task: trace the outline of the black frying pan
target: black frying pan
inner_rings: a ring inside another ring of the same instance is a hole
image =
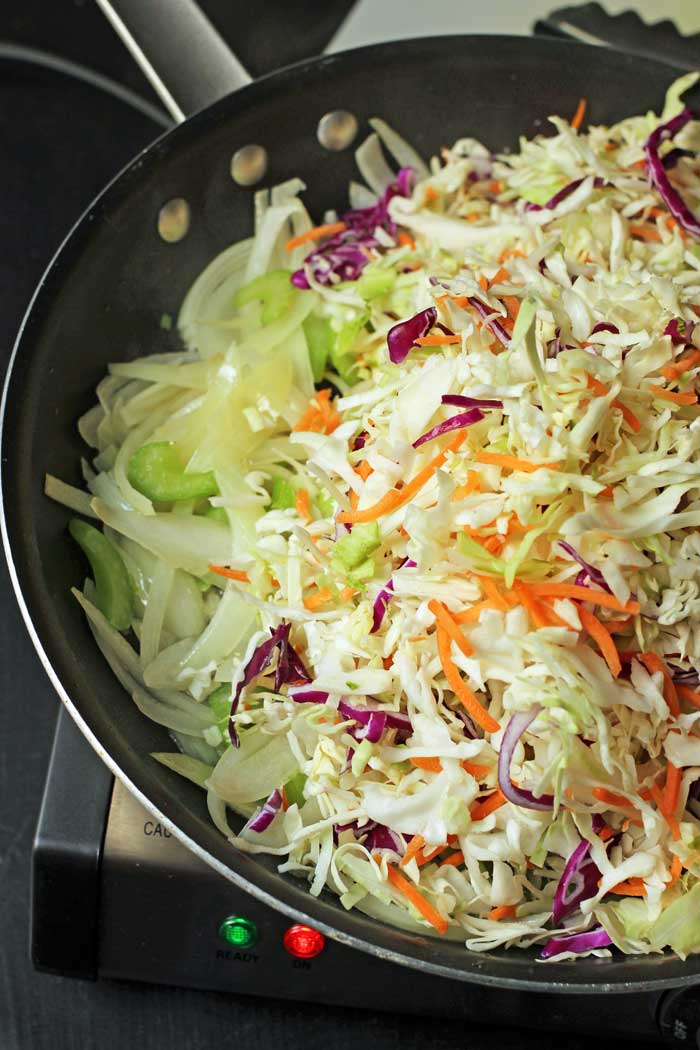
[[[308,61],[264,78],[220,100],[161,137],[110,184],[72,230],[43,277],[24,320],[6,380],[2,429],[3,538],[14,586],[29,632],[54,686],[79,726],[116,775],[190,848],[222,874],[267,903],[347,944],[412,967],[449,977],[523,989],[593,992],[652,989],[700,980],[700,955],[683,962],[673,957],[594,959],[544,966],[524,951],[472,953],[457,943],[406,933],[342,908],[332,894],[313,900],[303,885],[276,872],[273,863],[235,852],[211,825],[201,792],[147,757],[170,746],[166,731],[143,718],[113,677],[95,645],[69,588],[81,580],[85,568],[66,536],[67,512],[45,499],[41,491],[46,470],[80,485],[77,419],[93,402],[95,386],[111,361],[177,348],[177,336],[158,327],[162,313],[175,313],[190,284],[213,255],[251,232],[252,192],[235,186],[230,175],[231,153],[250,142],[266,147],[270,160],[266,185],[297,174],[310,186],[305,198],[313,215],[345,204],[347,184],[354,173],[352,151],[328,153],[316,142],[318,118],[331,109],[349,109],[361,120],[380,114],[427,156],[465,133],[477,137],[496,150],[515,143],[519,134],[533,135],[550,112],[573,114],[580,95],[588,97],[590,120],[606,123],[659,105],[675,70],[648,60],[578,44],[535,39],[464,36],[394,43]],[[144,47],[154,49],[160,66],[177,58],[169,82],[180,105],[190,112],[240,83],[242,72],[220,42],[212,49],[206,25],[195,23],[188,0],[120,0],[118,7]],[[166,244],[156,233],[156,217],[164,201],[183,196],[191,207],[191,228],[180,244]],[[150,35],[143,19],[168,14]]]

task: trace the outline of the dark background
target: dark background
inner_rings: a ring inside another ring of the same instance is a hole
[[[198,1050],[225,1044],[307,1050],[338,1048],[473,1048],[566,1046],[573,1050],[589,1046],[591,1037],[537,1034],[410,1018],[116,982],[87,983],[33,973],[28,954],[30,848],[41,795],[58,702],[33,651],[12,595],[3,559],[0,570],[0,1050],[113,1050],[132,1047]],[[16,332],[36,282],[63,235],[107,179],[159,131],[150,120],[86,84],[0,53],[0,369],[4,372]],[[202,0],[202,5],[254,75],[321,51],[352,5],[352,0],[258,0]],[[0,41],[43,49],[92,67],[152,99],[150,90],[92,0],[0,0]],[[533,1018],[538,1008],[533,994]]]

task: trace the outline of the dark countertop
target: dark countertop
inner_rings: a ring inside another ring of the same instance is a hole
[[[3,1050],[114,1050],[131,1047],[197,1050],[220,1045],[230,1037],[237,1045],[286,1046],[289,1050],[323,1048],[478,1048],[559,1046],[561,1036],[469,1027],[458,1024],[168,988],[111,982],[89,983],[33,973],[28,956],[29,896],[29,858],[58,703],[32,648],[13,597],[3,559],[0,568],[0,800],[0,1045]],[[0,254],[0,349],[3,369],[32,289],[61,236],[111,174],[154,135],[153,124],[112,99],[64,77],[0,58],[0,139],[4,145],[0,179],[0,230],[5,251]],[[264,2],[255,6],[255,26],[250,26],[250,5],[240,0],[210,0],[203,4],[254,73],[319,51],[351,5],[349,0]],[[44,0],[3,0],[3,40],[50,50],[87,64],[148,95],[147,87],[91,0],[48,3]],[[590,1037],[566,1038],[571,1050],[590,1045]]]

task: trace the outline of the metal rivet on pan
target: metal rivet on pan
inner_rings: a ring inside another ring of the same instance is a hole
[[[232,178],[238,185],[246,187],[255,185],[263,178],[267,170],[268,158],[266,150],[261,145],[249,144],[236,151],[232,157],[230,170]]]
[[[317,132],[318,141],[324,148],[334,151],[339,151],[348,147],[354,139],[358,131],[358,123],[356,117],[350,112],[342,110],[336,110],[325,114],[319,122]]]
[[[175,243],[183,239],[189,230],[190,222],[190,208],[188,203],[184,198],[178,197],[170,200],[163,205],[158,214],[158,221],[157,226],[160,237],[168,243]]]

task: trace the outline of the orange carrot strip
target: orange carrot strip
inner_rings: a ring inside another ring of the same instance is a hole
[[[426,188],[425,193],[425,200],[427,203],[431,203],[438,199],[439,195],[436,189],[431,185]]]
[[[569,623],[555,613],[551,606],[544,602],[538,602],[537,604],[541,615],[544,619],[547,626],[555,626],[562,627],[569,630],[573,629]]]
[[[598,646],[613,676],[618,677],[621,671],[621,662],[616,648],[609,633],[606,629],[594,615],[582,606],[578,606],[579,617],[584,629]]]
[[[587,104],[587,100],[584,98],[580,98],[577,108],[571,122],[571,127],[577,130],[581,127],[585,115]]]
[[[499,788],[490,796],[474,805],[470,811],[471,818],[473,822],[477,822],[483,819],[499,808],[508,801]]]
[[[679,841],[681,837],[679,825],[672,810],[667,810],[666,805],[665,793],[663,793],[658,786],[654,785],[650,789],[650,795],[657,807],[659,811],[666,821],[671,831],[672,836],[675,841]]]
[[[492,286],[496,284],[511,280],[511,276],[508,270],[502,267],[494,274],[495,275],[491,278],[490,285]]]
[[[619,883],[612,887],[608,892],[624,896],[636,896],[641,897],[646,896],[646,888],[641,878],[632,878],[624,882]]]
[[[403,894],[414,907],[439,933],[444,934],[448,927],[448,923],[414,886],[394,867],[387,865],[387,874],[389,881],[396,890]]]
[[[537,602],[528,591],[526,587],[522,586],[517,580],[513,588],[514,593],[519,597],[533,625],[538,629],[547,626],[547,621],[541,610],[540,603]]]
[[[676,379],[681,375],[693,368],[700,363],[700,350],[692,350],[692,351],[684,357],[673,363],[668,365],[661,369],[662,373],[666,379],[672,381]]]
[[[700,709],[700,692],[693,691],[688,686],[678,685],[676,688],[679,697],[683,699]]]
[[[697,403],[697,395],[691,391],[685,392],[670,391],[655,385],[648,387],[653,396],[662,399],[667,400],[680,405],[689,405]]]
[[[486,600],[477,603],[459,613],[455,614],[454,618],[457,623],[462,623],[477,622],[479,618],[480,614],[483,609],[498,609],[502,612],[502,606],[491,600]]]
[[[560,465],[552,463],[534,463],[522,460],[518,456],[496,453],[490,453],[482,451],[478,451],[474,457],[477,462],[496,465],[505,469],[518,470],[528,473],[532,473],[541,468],[553,470],[560,470]]]
[[[669,761],[666,771],[666,780],[664,788],[664,813],[668,815],[675,815],[678,804],[681,778],[681,770]]]
[[[375,519],[393,510],[407,502],[423,487],[432,476],[444,463],[449,453],[457,451],[466,438],[466,433],[460,433],[409,482],[400,491],[392,490],[373,506],[360,511],[346,511],[338,514],[336,520],[342,523],[364,523]]]
[[[514,321],[517,319],[521,304],[519,299],[515,296],[511,295],[504,295],[502,298],[503,303],[508,311],[510,318]]]
[[[484,708],[462,679],[458,669],[452,660],[450,635],[438,623],[437,634],[437,642],[439,658],[444,672],[450,687],[474,720],[487,732],[492,733],[497,731],[501,727]]]
[[[210,564],[208,568],[211,572],[235,581],[249,583],[250,580],[247,572]]]
[[[349,601],[357,592],[356,589],[350,586],[345,586],[340,592],[340,597],[343,602]]]
[[[313,611],[328,603],[332,598],[332,592],[326,587],[324,587],[319,589],[316,593],[304,599],[303,603],[306,609],[310,611]]]
[[[450,335],[442,333],[434,333],[416,339],[415,344],[419,346],[431,346],[455,344],[461,343],[461,336],[457,334]]]
[[[536,582],[525,585],[535,597],[550,597],[569,598],[602,606],[610,609],[635,615],[641,610],[638,602],[630,600],[623,605],[612,595],[602,591],[598,591],[574,584],[546,582]]]
[[[404,231],[400,231],[398,235],[398,244],[401,246],[408,246],[411,250],[415,250],[416,246],[414,239],[411,235]]]
[[[496,907],[488,913],[487,918],[493,921],[498,921],[505,918],[514,918],[516,914],[516,905],[506,905],[502,906]]]
[[[309,241],[331,236],[344,231],[348,227],[345,222],[340,221],[335,223],[323,224],[315,227],[290,239],[286,245],[286,250],[290,251],[303,244]]]
[[[641,424],[632,411],[618,399],[614,399],[611,403],[611,407],[620,410],[624,419],[633,431],[637,433],[641,430]],[[609,391],[607,387],[594,377],[587,373],[587,385],[598,397],[607,396]]]
[[[482,274],[479,278],[479,285],[483,291],[488,291],[489,283],[487,278]],[[476,218],[479,217],[478,213],[474,213]]]
[[[613,808],[635,809],[634,805],[625,797],[609,790],[603,787],[593,787],[591,794],[598,800]]]
[[[432,772],[441,772],[443,767],[439,759],[435,757],[413,757],[409,760],[415,767]]]
[[[442,844],[427,853],[422,849],[418,855],[417,854],[416,861],[419,868],[430,862],[442,852],[446,848],[446,844]]]
[[[488,577],[479,575],[477,578],[484,593],[493,605],[503,611],[507,611],[510,606],[506,600],[501,594],[494,580]]]
[[[445,859],[441,861],[441,865],[454,866],[458,866],[464,863],[464,855],[462,851],[457,851]]]
[[[491,771],[491,767],[485,766],[470,762],[469,760],[462,760],[461,763],[462,768],[476,779],[481,780],[487,776]]]
[[[404,855],[399,862],[399,867],[405,867],[417,853],[419,853],[425,844],[425,841],[421,835],[414,835],[408,842]]]
[[[469,297],[465,295],[447,295],[446,298],[450,300],[457,306],[463,308],[467,307],[469,304]]]
[[[611,827],[609,825],[605,825],[598,834],[599,838],[604,842],[609,840],[612,836],[616,834],[615,830]]]
[[[373,473],[373,469],[369,463],[365,459],[358,466],[354,468],[356,473],[364,480],[366,481],[369,476]]]
[[[455,489],[452,496],[452,501],[458,501],[464,498],[473,492],[479,492],[481,489],[481,478],[478,472],[473,470],[469,470],[467,476],[468,480],[465,484]]]
[[[677,691],[670,674],[665,664],[657,654],[652,652],[639,654],[639,659],[651,674],[658,672],[662,673],[664,680],[663,696],[673,717],[677,717],[680,712],[680,705]]]
[[[683,865],[679,856],[674,854],[672,858],[670,876],[670,878],[667,884],[668,886],[675,884],[681,876]]]
[[[304,520],[308,522],[312,520],[310,509],[308,491],[302,488],[297,491],[295,502],[295,508],[298,515]]]
[[[470,657],[473,653],[473,648],[469,642],[462,633],[449,612],[443,604],[432,598],[428,603],[428,607],[435,617],[436,621],[449,636],[451,640],[455,643],[465,656]]]
[[[657,242],[661,241],[661,235],[655,226],[650,226],[631,224],[629,227],[629,231],[632,236],[636,236],[644,240],[652,242]]]

